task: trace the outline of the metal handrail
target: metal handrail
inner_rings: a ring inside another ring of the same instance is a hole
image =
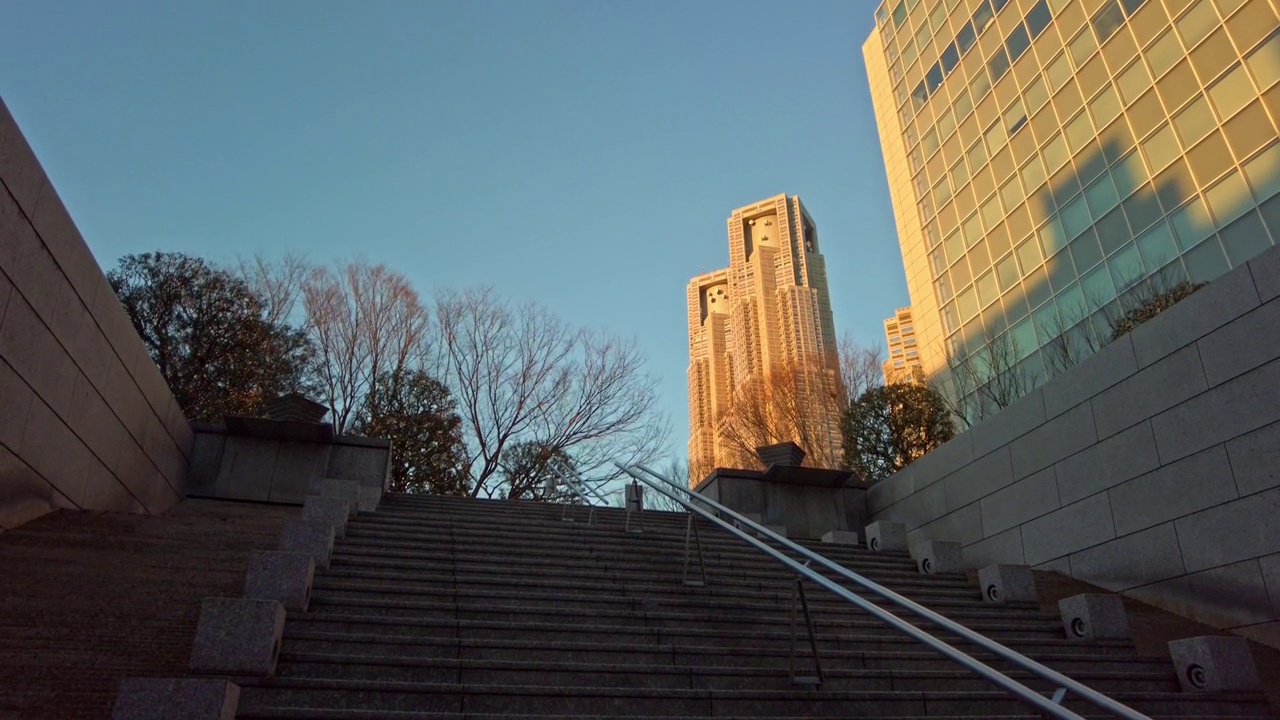
[[[623,472],[721,527],[800,575],[869,613],[891,627],[958,663],[1013,695],[1053,717],[1076,719],[1083,717],[1060,705],[1068,690],[1097,707],[1127,720],[1151,720],[1147,716],[989,638],[953,621],[778,534],[721,504],[703,496],[694,497],[692,491],[639,464],[634,467],[658,480],[660,484],[619,463],[615,463]],[[846,579],[1043,679],[1051,681],[1059,686],[1052,700],[957,648],[920,629],[780,552],[763,541],[698,505],[708,506],[765,537],[817,563]],[[687,500],[665,489],[661,485],[686,493]]]

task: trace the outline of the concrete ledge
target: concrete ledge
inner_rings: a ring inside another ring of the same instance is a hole
[[[330,523],[311,520],[290,519],[284,522],[277,540],[277,551],[303,553],[313,558],[316,567],[323,569],[328,568],[334,540],[334,529]]]
[[[996,604],[1003,604],[1007,602],[1035,602],[1037,598],[1032,571],[1028,565],[995,564],[979,569],[979,581],[984,601]]]
[[[305,612],[309,605],[309,597],[313,581],[315,564],[311,554],[291,552],[255,551],[251,554],[245,579],[244,598],[256,600],[273,600],[282,604],[286,611]]]
[[[347,498],[339,497],[323,497],[316,495],[307,495],[304,500],[302,519],[329,523],[333,528],[335,537],[340,538],[345,536],[345,528],[349,517],[354,514],[351,503]]]
[[[884,521],[877,521],[865,526],[865,535],[869,549],[875,551],[904,551],[908,550],[907,541],[907,535],[905,525],[901,523]]]
[[[1169,648],[1180,685],[1184,692],[1256,691],[1262,688],[1248,641],[1241,637],[1201,636],[1168,642]]]
[[[225,680],[185,678],[180,679],[140,678],[126,678],[122,682],[112,713],[112,720],[171,720],[178,717],[188,720],[234,720],[237,713],[240,694],[239,686]]]
[[[277,601],[223,598],[206,598],[203,603],[194,641],[190,664],[191,670],[198,672],[269,676],[274,674],[280,650],[286,611]]]
[[[1088,640],[1109,638],[1126,639],[1130,637],[1130,631],[1122,599],[1117,595],[1095,594],[1082,594],[1063,599],[1059,603],[1059,607],[1068,639]]]
[[[824,534],[820,540],[824,543],[843,545],[857,545],[859,541],[857,533],[852,531],[831,531]]]
[[[920,574],[928,574],[958,572],[964,569],[962,549],[959,543],[945,541],[927,540],[911,547],[911,555],[916,561]]]
[[[359,482],[352,480],[346,480],[331,478],[325,478],[313,482],[310,487],[309,493],[324,498],[338,498],[345,499],[349,505],[349,516],[355,516],[360,509],[361,491],[361,486]]]

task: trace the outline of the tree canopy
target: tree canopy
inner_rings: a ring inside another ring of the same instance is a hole
[[[187,418],[215,422],[225,415],[259,415],[264,402],[288,391],[306,391],[307,371],[313,352],[303,332],[286,324],[265,319],[262,302],[243,280],[198,258],[178,253],[154,253],[125,256],[107,278]]]
[[[461,431],[462,422],[449,389],[440,382],[423,371],[409,370],[398,373],[385,373],[378,379],[379,393],[368,395],[354,425],[356,432],[369,437],[385,438],[392,441],[393,463],[391,490],[397,492],[418,492],[452,495],[466,495],[470,489],[465,448]]]
[[[956,431],[951,415],[939,393],[926,383],[893,383],[868,390],[852,401],[845,413],[842,424],[845,464],[868,481],[881,479],[905,467],[933,449],[954,437]]]

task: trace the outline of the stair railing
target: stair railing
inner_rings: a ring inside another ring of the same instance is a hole
[[[630,467],[615,463],[626,474],[727,531],[799,575],[867,612],[891,627],[955,662],[1052,717],[1077,720],[1083,717],[1061,705],[1069,691],[1099,708],[1126,720],[1151,720],[1147,716],[1097,691],[915,602],[829,559],[782,536],[717,502],[700,495],[692,502],[694,496],[691,490],[642,465]],[[756,535],[761,536],[817,564],[874,594],[1057,686],[1051,699],[972,656],[895,615],[772,547]],[[740,526],[745,526],[756,534],[745,532]],[[699,506],[708,506],[717,512],[711,512]],[[728,522],[720,516],[726,516],[735,522]]]

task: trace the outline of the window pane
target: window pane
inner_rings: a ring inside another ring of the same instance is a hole
[[[941,56],[940,62],[944,75],[949,75],[958,63],[959,59],[959,54],[955,43],[951,43],[944,51]]]
[[[1021,202],[1023,198],[1021,186],[1016,178],[1013,178],[1002,187],[1000,191],[1001,199],[1006,207],[1012,208],[1018,206]]]
[[[1204,96],[1200,96],[1174,118],[1173,122],[1185,146],[1190,147],[1210,132],[1216,124],[1216,120],[1213,115]]]
[[[993,18],[993,14],[988,0],[984,0],[975,12],[972,21],[974,27],[979,36],[983,32],[990,23]]]
[[[1227,256],[1233,266],[1239,266],[1271,246],[1271,242],[1263,225],[1256,212],[1250,211],[1221,231],[1220,237]]]
[[[1081,277],[1081,289],[1091,311],[1098,310],[1116,297],[1116,289],[1107,266],[1100,266]]]
[[[1145,275],[1143,264],[1137,248],[1134,243],[1128,243],[1125,247],[1108,259],[1108,264],[1115,287],[1121,293],[1139,282]]]
[[[976,36],[971,22],[966,22],[957,35],[956,42],[961,55],[967,52],[974,44]]]
[[[1067,162],[1070,156],[1065,139],[1059,134],[1054,137],[1050,142],[1046,144],[1042,151],[1046,164],[1050,173],[1054,172],[1060,167]]]
[[[1110,124],[1119,114],[1121,110],[1120,103],[1115,91],[1112,87],[1107,86],[1088,106],[1097,127],[1102,128]]]
[[[1117,205],[1120,200],[1109,174],[1104,174],[1085,190],[1085,196],[1094,217],[1100,217]]]
[[[1261,202],[1280,192],[1280,143],[1276,143],[1249,162],[1245,164],[1244,171],[1252,187],[1256,199]]]
[[[1092,18],[1091,23],[1100,43],[1105,42],[1124,23],[1124,16],[1116,0],[1111,0]]]
[[[1005,50],[1003,46],[996,49],[988,63],[988,71],[991,77],[992,82],[998,81],[1009,68],[1010,62]]]
[[[1137,239],[1137,245],[1140,251],[1146,267],[1154,270],[1162,267],[1177,256],[1179,251],[1171,231],[1166,223],[1161,222]]]
[[[973,102],[977,103],[991,90],[991,82],[984,67],[979,67],[976,72],[976,76],[972,81],[969,87]]]
[[[996,274],[1002,293],[1017,285],[1019,278],[1019,272],[1013,255],[1009,255],[997,265]]]
[[[1175,237],[1179,245],[1184,252],[1194,247],[1213,232],[1213,223],[1206,206],[1198,197],[1187,205],[1174,212],[1170,217]]]
[[[1280,79],[1280,33],[1275,33],[1264,43],[1250,54],[1246,61],[1253,73],[1259,87],[1267,88]]]
[[[1170,126],[1166,125],[1141,145],[1151,168],[1156,171],[1162,169],[1178,156],[1180,152],[1173,130]]]
[[[1175,34],[1171,30],[1154,43],[1147,51],[1146,58],[1155,76],[1161,76],[1182,58],[1185,54]]]
[[[1020,99],[1015,99],[1013,103],[1006,111],[1003,117],[1003,122],[1008,133],[1011,137],[1027,123],[1027,115]]]
[[[1069,51],[1076,67],[1080,68],[1098,46],[1092,33],[1086,28],[1070,42]]]
[[[1029,113],[1034,113],[1048,101],[1048,93],[1043,80],[1038,77],[1035,81],[1028,85],[1023,92],[1023,98]]]
[[[1083,196],[1078,196],[1063,207],[1060,215],[1068,238],[1073,238],[1085,230],[1093,222]]]
[[[999,294],[995,277],[994,272],[988,272],[976,281],[975,286],[978,292],[979,300],[984,307],[998,298]]]
[[[1211,282],[1219,277],[1231,268],[1220,244],[1216,238],[1211,238],[1207,241],[1202,243],[1184,256],[1184,263],[1193,282]]]
[[[1131,103],[1138,99],[1151,84],[1151,79],[1144,63],[1140,59],[1121,73],[1116,82],[1119,91],[1126,104]]]
[[[1030,38],[1024,25],[1019,25],[1011,32],[1006,41],[1006,47],[1008,51],[1011,62],[1016,62],[1022,55],[1030,45]]]
[[[1068,122],[1065,128],[1065,133],[1072,151],[1078,151],[1087,146],[1094,136],[1094,131],[1087,113],[1081,113]]]
[[[1094,232],[1088,232],[1073,240],[1070,244],[1070,252],[1077,270],[1083,273],[1100,263],[1104,256]]]
[[[1042,31],[1046,28],[1051,20],[1051,14],[1046,4],[1045,0],[1040,0],[1028,13],[1026,17],[1026,23],[1032,38],[1038,37]]]
[[[1218,111],[1219,115],[1224,118],[1228,118],[1250,101],[1256,94],[1245,70],[1243,65],[1239,65],[1209,89],[1209,95]]]
[[[1020,175],[1024,186],[1028,192],[1032,191],[1038,187],[1045,179],[1045,173],[1043,165],[1038,157],[1033,157],[1020,171]]]
[[[1200,0],[1194,8],[1177,21],[1176,25],[1187,47],[1192,47],[1209,34],[1218,23],[1217,14],[1208,0]]]
[[[929,94],[933,94],[941,84],[942,80],[942,71],[940,65],[935,63],[930,69],[926,75],[925,80],[927,90]]]
[[[1221,228],[1247,211],[1252,204],[1252,199],[1242,176],[1238,171],[1234,171],[1205,193],[1205,197],[1214,216],[1216,228]]]
[[[1134,153],[1121,160],[1111,171],[1121,197],[1126,197],[1149,179],[1145,167],[1139,154]]]
[[[1065,53],[1056,57],[1048,66],[1045,71],[1051,87],[1052,91],[1055,92],[1062,87],[1072,74],[1072,70],[1065,54]]]

